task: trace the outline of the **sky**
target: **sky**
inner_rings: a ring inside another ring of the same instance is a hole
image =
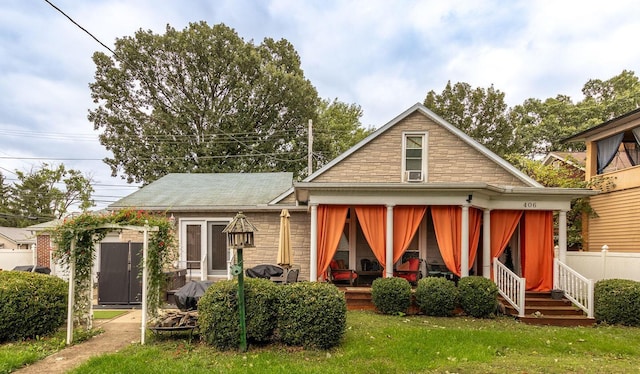
[[[337,0],[48,0],[111,49],[117,37],[132,36],[139,28],[162,34],[167,24],[181,31],[191,22],[205,21],[210,25],[221,23],[233,28],[245,40],[258,44],[266,37],[289,40],[299,53],[304,74],[316,88],[321,97],[360,105],[363,111],[362,124],[366,127],[380,127],[416,103],[423,101],[429,91],[442,92],[447,82],[465,82],[474,87],[493,87],[505,93],[507,105],[514,106],[529,98],[545,99],[559,94],[568,95],[576,102],[582,99],[581,89],[589,79],[609,79],[627,69],[640,74],[640,49],[637,41],[640,34],[640,3],[636,0],[439,1]],[[15,170],[28,171],[46,163],[80,170],[94,180],[96,210],[136,190],[137,186],[127,185],[120,175],[112,178],[110,168],[100,160],[110,155],[98,140],[98,133],[87,119],[88,111],[94,107],[88,86],[93,80],[95,68],[90,56],[97,51],[108,51],[44,0],[1,0],[0,5],[0,171],[10,183],[15,180]]]

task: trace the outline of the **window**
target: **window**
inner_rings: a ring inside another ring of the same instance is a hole
[[[404,133],[403,152],[403,181],[408,182],[422,182],[426,180],[425,176],[426,172],[426,133]]]

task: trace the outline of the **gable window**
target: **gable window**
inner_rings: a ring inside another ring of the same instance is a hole
[[[403,141],[403,182],[422,182],[426,180],[426,133],[405,133]]]

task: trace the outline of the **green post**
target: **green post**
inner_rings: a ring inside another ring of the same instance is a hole
[[[237,257],[238,265],[240,268],[240,272],[238,275],[238,305],[240,325],[240,352],[247,352],[246,326],[245,313],[244,281],[243,260],[243,249],[241,246],[237,248]]]

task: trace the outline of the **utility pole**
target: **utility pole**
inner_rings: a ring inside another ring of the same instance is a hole
[[[312,119],[309,119],[308,124],[308,176],[312,174],[313,172],[313,126]]]

